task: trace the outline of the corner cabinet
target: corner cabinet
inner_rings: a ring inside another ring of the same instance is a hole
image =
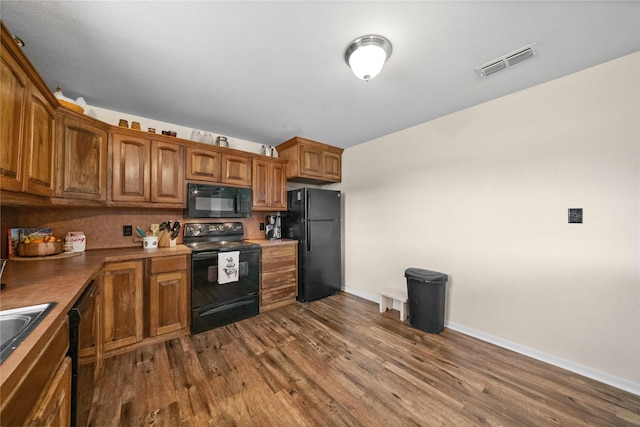
[[[336,183],[341,182],[341,158],[343,149],[318,142],[299,137],[294,137],[276,147],[280,158],[287,160],[287,180],[294,182],[317,184]]]
[[[51,197],[54,193],[55,115],[57,101],[12,38],[3,23],[1,37],[2,48],[0,52],[1,62],[0,121],[0,189]]]
[[[267,158],[253,158],[253,165],[252,204],[252,209],[258,211],[282,211],[287,210],[286,167],[286,160]]]
[[[126,133],[113,132],[112,137],[112,201],[116,203],[121,202],[145,203],[170,205],[176,207],[182,207],[185,201],[184,160],[184,148],[182,144],[144,138]]]
[[[57,112],[57,174],[55,192],[55,196],[67,199],[74,199],[106,202],[107,197],[108,137],[108,125],[86,116],[61,107]]]

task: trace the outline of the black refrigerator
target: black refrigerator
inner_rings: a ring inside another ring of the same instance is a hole
[[[341,288],[341,228],[340,224],[341,196],[340,191],[325,190],[310,188],[303,188],[288,191],[288,211],[283,222],[282,237],[298,240],[298,300],[304,302],[316,300],[340,292]]]

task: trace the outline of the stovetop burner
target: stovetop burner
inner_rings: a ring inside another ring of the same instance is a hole
[[[213,251],[229,251],[241,249],[258,248],[257,244],[248,243],[244,241],[244,230],[242,222],[227,222],[225,223],[190,223],[185,225],[184,232],[184,244],[194,252]]]

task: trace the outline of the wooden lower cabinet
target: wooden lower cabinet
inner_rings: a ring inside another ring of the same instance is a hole
[[[35,351],[33,355],[29,354],[24,361],[26,367],[23,373],[15,378],[6,378],[0,391],[0,422],[3,426],[26,425],[70,425],[70,391],[71,383],[70,358],[66,356],[69,346],[69,322],[66,317],[51,335],[49,341],[42,346],[42,351]]]
[[[102,295],[103,347],[105,352],[139,342],[143,339],[143,260],[107,263],[104,268]]]
[[[170,338],[189,333],[190,283],[190,255],[167,255],[132,261],[107,263],[103,269],[102,304],[98,309],[102,312],[102,342],[104,355],[109,356]]]
[[[187,272],[189,258],[185,255],[176,256],[160,257],[149,259],[148,301],[148,335],[152,337],[176,331],[188,327],[189,297],[189,291],[190,285]]]
[[[32,426],[68,426],[71,422],[71,379],[72,375],[71,368],[71,357],[65,357],[52,382],[42,399],[29,423]]]
[[[297,241],[283,241],[276,244],[267,244],[261,245],[261,273],[260,296],[260,310],[265,311],[290,304],[295,303],[298,285],[297,280],[298,276],[297,265]]]

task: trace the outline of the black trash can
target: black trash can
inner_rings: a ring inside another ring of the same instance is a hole
[[[448,275],[443,273],[416,268],[409,268],[404,271],[407,282],[409,313],[409,318],[411,326],[429,333],[438,334],[444,330],[445,290],[445,286],[448,279]]]

